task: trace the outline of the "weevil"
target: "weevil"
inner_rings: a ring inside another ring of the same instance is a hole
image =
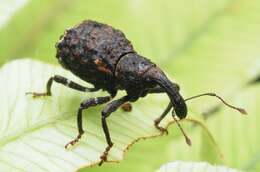
[[[220,99],[224,104],[245,114],[246,112],[244,109],[232,106],[226,102],[220,97],[214,93],[206,93],[184,99],[179,92],[180,88],[176,83],[170,81],[164,72],[154,63],[147,58],[140,55],[135,51],[130,41],[125,36],[123,32],[108,25],[90,20],[85,20],[78,25],[66,30],[56,45],[57,52],[56,56],[60,64],[65,68],[83,80],[93,85],[91,89],[71,81],[64,77],[59,75],[55,75],[50,78],[47,83],[47,91],[43,93],[29,92],[34,97],[47,96],[51,96],[51,88],[53,81],[59,83],[76,90],[84,92],[94,92],[100,90],[106,91],[109,95],[107,96],[91,98],[84,101],[80,104],[77,115],[78,136],[67,144],[65,148],[78,142],[82,136],[84,132],[82,124],[82,111],[91,107],[102,104],[108,103],[103,109],[101,113],[101,122],[107,144],[107,146],[100,158],[100,165],[107,160],[107,156],[109,151],[113,145],[107,123],[106,119],[115,111],[120,107],[124,105],[126,110],[131,110],[131,106],[127,103],[136,101],[140,98],[149,94],[158,93],[166,93],[170,101],[167,107],[164,111],[158,118],[154,120],[154,126],[163,133],[167,133],[167,130],[159,125],[162,120],[173,107],[172,114],[173,118],[178,125],[186,139],[187,144],[191,145],[191,141],[185,133],[178,122],[176,115],[180,120],[186,117],[187,113],[187,106],[185,101],[202,96],[214,96]],[[116,100],[111,101],[117,94],[118,90],[126,90],[126,95]]]

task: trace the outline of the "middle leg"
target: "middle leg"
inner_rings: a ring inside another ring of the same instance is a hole
[[[102,127],[105,135],[106,141],[108,145],[100,158],[101,160],[99,164],[100,166],[105,161],[107,161],[107,156],[109,151],[113,145],[113,141],[112,143],[109,131],[107,124],[106,119],[111,113],[115,111],[122,105],[130,100],[130,98],[129,96],[125,96],[117,100],[115,100],[110,103],[103,109],[102,114]]]
[[[81,137],[84,133],[84,131],[82,125],[82,112],[83,110],[88,108],[92,106],[94,106],[105,103],[109,101],[114,97],[112,96],[107,96],[103,97],[97,97],[88,99],[82,102],[79,109],[78,110],[77,117],[78,133],[77,137],[65,145],[65,148],[68,148],[69,145],[73,145],[78,142]]]

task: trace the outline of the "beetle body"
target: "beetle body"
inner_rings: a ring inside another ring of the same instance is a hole
[[[171,83],[162,71],[153,63],[148,59],[139,55],[135,52],[131,43],[120,30],[115,29],[108,25],[89,20],[87,20],[74,27],[66,30],[65,34],[61,37],[60,41],[56,44],[57,52],[56,56],[63,67],[69,70],[82,79],[93,84],[96,88],[105,90],[114,95],[119,90],[125,90],[131,98],[131,101],[136,101],[139,97],[143,97],[148,93],[150,89],[154,88],[160,84],[170,98],[175,107],[176,113],[179,117],[184,118],[187,113],[186,104],[178,92],[176,84]],[[154,71],[147,75],[149,70]]]
[[[230,105],[219,96],[214,93],[206,93],[191,97],[185,100],[182,97],[179,92],[179,86],[168,79],[162,70],[148,59],[137,54],[134,50],[130,42],[121,31],[105,24],[100,23],[93,21],[87,20],[74,27],[66,30],[65,34],[62,36],[56,45],[57,51],[57,57],[61,65],[85,81],[94,85],[94,88],[89,88],[82,86],[59,75],[56,75],[50,78],[47,83],[47,91],[44,93],[29,92],[35,97],[51,95],[51,88],[53,81],[59,83],[76,90],[84,92],[93,92],[102,89],[108,92],[109,96],[91,98],[84,101],[80,104],[77,115],[78,134],[76,138],[64,146],[73,145],[78,141],[84,133],[82,122],[82,111],[90,107],[109,102],[101,112],[102,117],[101,120],[102,126],[108,146],[102,154],[100,165],[107,160],[107,156],[110,149],[113,145],[107,125],[106,118],[119,108],[125,105],[124,109],[128,111],[132,109],[128,102],[133,102],[140,98],[152,93],[167,93],[170,102],[164,111],[154,122],[155,127],[163,133],[168,131],[158,125],[173,107],[173,118],[177,123],[186,139],[186,143],[190,145],[191,141],[187,136],[174,116],[175,114],[181,119],[186,117],[187,113],[187,109],[185,101],[195,98],[207,95],[217,97],[226,105],[246,115],[246,110]],[[116,95],[118,90],[125,90],[127,95],[115,100],[111,101]]]
[[[110,149],[113,145],[107,125],[106,118],[123,105],[127,105],[126,111],[131,109],[129,102],[133,102],[148,94],[157,93],[167,93],[170,100],[170,102],[166,110],[154,121],[155,127],[163,133],[167,130],[159,126],[160,122],[173,107],[175,114],[180,118],[184,118],[187,113],[187,108],[184,100],[179,93],[179,88],[177,84],[171,82],[159,68],[147,58],[143,57],[136,53],[130,41],[126,39],[125,35],[119,30],[105,24],[100,23],[93,21],[87,20],[74,27],[66,30],[64,34],[56,44],[57,52],[56,56],[63,67],[70,71],[83,80],[92,84],[95,88],[89,88],[82,86],[59,75],[55,75],[48,80],[47,85],[47,91],[43,93],[30,92],[35,97],[52,95],[51,88],[53,81],[59,83],[76,90],[86,92],[93,92],[102,89],[108,92],[109,96],[91,98],[86,100],[81,103],[77,114],[78,136],[73,140],[68,143],[65,147],[72,145],[79,141],[84,132],[82,124],[82,111],[90,107],[109,102],[102,111],[102,116],[101,121],[106,140],[108,145],[102,155],[100,164],[107,160],[107,156]],[[118,90],[125,90],[127,95],[115,100],[111,101],[116,95]]]

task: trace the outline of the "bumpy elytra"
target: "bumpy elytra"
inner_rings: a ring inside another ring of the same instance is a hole
[[[110,149],[113,145],[106,121],[106,118],[113,112],[117,110],[120,106],[125,105],[129,102],[134,102],[148,94],[157,93],[166,93],[170,99],[170,103],[163,113],[155,121],[155,127],[162,132],[167,132],[167,130],[159,126],[160,121],[166,116],[169,111],[173,108],[173,114],[175,114],[181,119],[186,117],[187,113],[187,109],[186,104],[179,92],[179,86],[168,79],[162,70],[148,59],[138,54],[122,32],[108,25],[89,20],[87,20],[76,26],[66,30],[65,34],[60,39],[56,45],[57,51],[57,57],[61,65],[86,82],[93,84],[94,88],[88,88],[80,85],[61,76],[57,75],[50,78],[47,84],[47,92],[43,93],[38,93],[32,92],[34,97],[51,95],[51,86],[54,81],[62,84],[76,90],[86,92],[93,92],[101,89],[106,91],[110,94],[108,96],[92,98],[86,100],[81,103],[77,114],[78,136],[64,147],[77,143],[84,132],[82,124],[82,111],[90,107],[105,103],[110,102],[102,111],[102,125],[108,146],[101,157],[100,165],[107,160],[107,156]],[[125,90],[127,95],[113,101],[111,101],[116,95],[118,90]],[[219,97],[212,92],[192,97],[192,98],[204,95],[207,95]],[[182,130],[186,138],[186,142],[190,145],[190,141]],[[129,106],[127,109],[131,109]],[[180,124],[176,121],[178,125]]]

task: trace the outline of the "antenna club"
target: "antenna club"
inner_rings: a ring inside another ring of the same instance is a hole
[[[237,109],[241,114],[248,115],[247,111],[245,109],[241,108],[237,108]]]
[[[190,139],[187,137],[185,137],[186,142],[189,146],[193,146],[192,145],[191,139]]]

